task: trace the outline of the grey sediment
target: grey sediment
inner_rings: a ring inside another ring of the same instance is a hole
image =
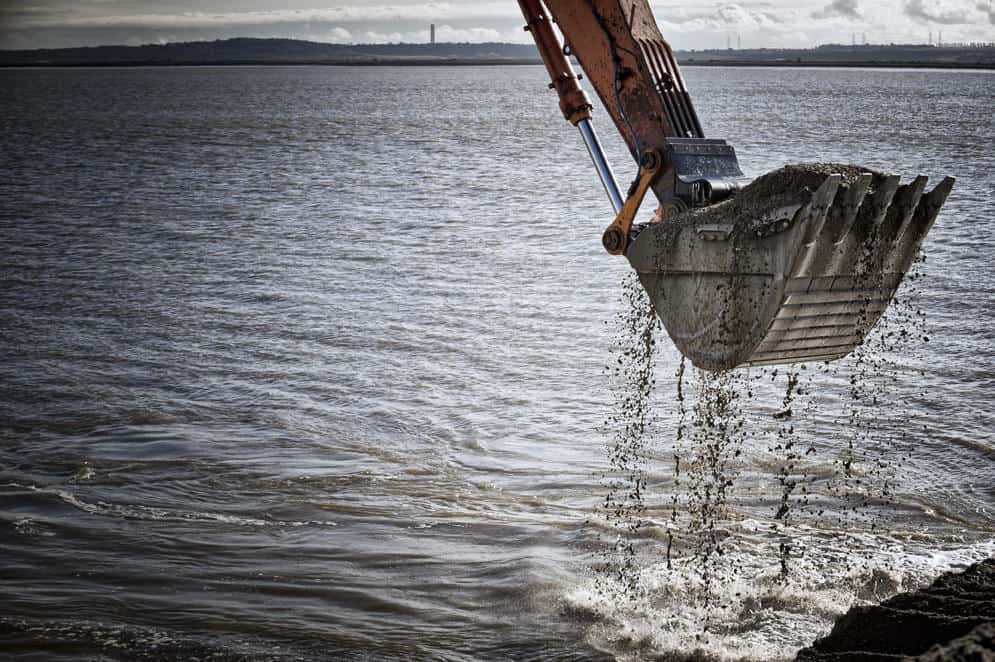
[[[838,619],[831,632],[797,654],[796,662],[849,662],[912,659],[931,662],[951,660],[995,661],[995,557],[972,565],[962,571],[943,574],[930,585],[916,591],[898,594],[878,605],[854,607]]]

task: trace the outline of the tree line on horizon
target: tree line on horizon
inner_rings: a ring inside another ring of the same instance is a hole
[[[180,42],[135,46],[115,45],[88,47],[0,51],[0,66],[63,66],[86,65],[254,63],[265,64],[324,63],[376,63],[380,61],[423,61],[429,63],[438,60],[540,62],[534,44],[492,43],[435,43],[337,44],[278,38],[235,38],[210,41]],[[926,45],[858,45],[826,44],[813,49],[706,49],[678,52],[684,62],[774,63],[868,62],[977,66],[995,66],[995,48],[984,45],[936,48]]]

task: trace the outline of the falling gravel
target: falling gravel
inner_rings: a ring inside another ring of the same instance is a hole
[[[751,525],[770,537],[771,587],[801,585],[812,568],[810,537],[799,532],[856,525],[873,532],[889,506],[903,462],[915,451],[901,440],[916,414],[904,407],[882,410],[888,384],[898,378],[894,358],[928,339],[915,285],[920,257],[905,287],[866,342],[843,361],[711,373],[692,368],[682,358],[676,366],[658,365],[663,330],[634,274],[623,281],[623,309],[615,321],[609,378],[613,404],[606,421],[608,471],[604,475],[605,494],[601,511],[609,527],[598,578],[600,599],[642,604],[660,600],[660,569],[683,586],[681,599],[696,607],[702,645],[729,625],[720,624],[734,601],[744,599],[735,587],[745,582],[742,542],[733,530],[742,527],[741,503],[758,494],[757,477],[741,481],[743,447],[766,448],[769,489],[756,497],[767,506]],[[882,599],[899,588],[886,574],[884,580],[866,579],[872,589],[854,588],[854,595]],[[861,574],[861,559],[851,559],[844,548],[818,551],[840,560],[838,571]],[[838,442],[828,450],[812,444],[816,422],[823,426],[828,418]],[[675,392],[662,398],[653,392],[662,369],[675,376]],[[821,383],[845,383],[846,387],[829,399]],[[898,458],[883,451],[897,446],[909,453]],[[654,494],[658,484],[670,494]],[[667,479],[650,478],[665,471]]]

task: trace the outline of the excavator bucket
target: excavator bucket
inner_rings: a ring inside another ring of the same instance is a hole
[[[948,177],[927,194],[925,176],[902,185],[898,178],[843,164],[790,165],[749,183],[742,173],[733,147],[720,139],[706,138],[672,49],[660,33],[648,0],[518,0],[529,32],[533,35],[566,119],[579,129],[617,216],[601,236],[608,253],[626,256],[637,273],[666,329],[681,352],[702,370],[723,370],[743,366],[830,360],[845,356],[863,341],[889,304],[955,181]],[[575,57],[640,169],[626,196],[622,195],[591,122],[592,106],[567,56]],[[634,217],[649,190],[659,199],[662,221],[644,226],[634,225]],[[554,31],[554,22],[567,42],[562,45]]]
[[[927,194],[925,176],[901,185],[898,178],[839,164],[788,166],[761,177],[724,202],[682,212],[662,222],[639,227],[626,253],[674,343],[695,366],[708,370],[774,364],[832,360],[844,356],[860,344],[884,312],[955,182],[949,176]]]

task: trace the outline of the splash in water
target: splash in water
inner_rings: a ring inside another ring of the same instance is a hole
[[[914,341],[926,340],[921,309],[914,304],[916,273],[862,347],[842,362],[713,373],[687,369],[684,359],[677,366],[674,392],[654,401],[658,332],[662,329],[635,275],[627,277],[609,371],[614,406],[607,420],[609,468],[602,511],[612,535],[606,544],[594,601],[574,596],[602,619],[596,631],[611,640],[612,649],[639,653],[649,650],[683,651],[688,660],[717,657],[783,657],[826,630],[838,614],[859,601],[883,599],[901,588],[910,566],[904,554],[879,549],[876,521],[887,515],[903,458],[885,456],[905,435],[914,414],[888,391],[904,369],[900,362]],[[647,485],[672,488],[663,500],[647,492]]]

